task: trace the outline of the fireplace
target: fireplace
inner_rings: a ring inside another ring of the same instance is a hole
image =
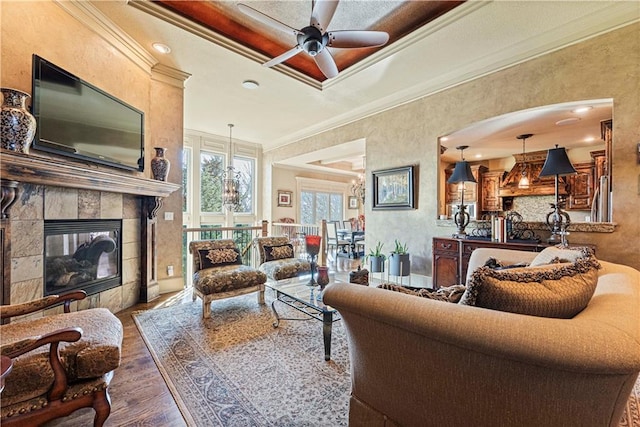
[[[82,289],[89,295],[119,286],[122,284],[121,237],[122,223],[120,219],[94,219],[90,220],[55,220],[45,221],[44,228],[45,243],[44,248],[45,257],[44,268],[44,295],[58,294],[73,290]]]

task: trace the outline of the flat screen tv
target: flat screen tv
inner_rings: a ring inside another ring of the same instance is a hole
[[[38,122],[33,148],[66,156],[129,170],[144,171],[144,113],[70,73],[38,56],[33,54],[32,112]]]

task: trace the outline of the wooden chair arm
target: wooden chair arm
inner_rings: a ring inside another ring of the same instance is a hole
[[[50,344],[49,359],[54,375],[54,381],[48,397],[50,401],[61,399],[68,386],[67,377],[66,373],[59,356],[59,342],[76,342],[82,337],[82,329],[78,327],[61,329],[54,332],[37,337],[30,337],[7,346],[3,347],[1,351],[3,355],[13,359],[19,356],[44,345]]]
[[[86,292],[82,290],[79,290],[60,295],[52,295],[28,302],[19,304],[7,305],[0,306],[0,319],[4,319],[32,313],[52,306],[64,302],[64,313],[70,313],[70,303],[75,300],[83,300],[86,296]]]

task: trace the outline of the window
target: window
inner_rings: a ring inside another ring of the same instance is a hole
[[[216,213],[222,212],[222,182],[221,177],[224,170],[224,156],[202,151],[200,155],[200,207],[201,212]]]
[[[333,193],[317,191],[302,190],[300,200],[300,216],[302,224],[317,224],[323,219],[330,221],[337,220],[339,221],[343,219],[343,209],[344,201],[342,193]]]
[[[236,171],[240,172],[240,183],[239,188],[240,204],[235,211],[237,213],[244,213],[249,214],[253,212],[253,206],[254,182],[253,178],[255,175],[255,160],[247,158],[234,157],[233,161],[233,165]]]

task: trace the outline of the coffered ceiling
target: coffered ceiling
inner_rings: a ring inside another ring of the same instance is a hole
[[[294,34],[286,34],[241,12],[236,2],[220,1],[176,1],[156,0],[155,3],[190,20],[247,48],[253,53],[247,56],[262,55],[269,60],[289,50],[297,44]],[[383,31],[389,34],[388,46],[463,3],[463,1],[347,1],[339,2],[335,15],[328,26],[328,30],[360,30]],[[311,1],[246,1],[257,11],[298,30],[309,25],[313,5]],[[322,82],[327,79],[318,68],[310,55],[298,54],[287,61],[277,69],[291,73],[291,69],[304,75],[316,82]],[[328,48],[340,72],[383,48],[381,47],[369,48],[343,49]]]
[[[329,29],[374,29],[389,31],[392,39],[382,48],[334,51],[340,72],[337,77],[328,80],[319,75],[312,61],[301,54],[294,60],[268,69],[260,64],[296,44],[274,36],[270,29],[239,12],[236,1],[183,1],[113,0],[88,3],[118,30],[125,33],[156,58],[157,63],[192,74],[185,84],[185,128],[226,137],[229,123],[234,123],[234,139],[261,144],[267,151],[419,98],[640,20],[640,1],[477,1],[457,2],[378,0],[341,0]],[[307,26],[312,5],[310,0],[270,1],[240,0],[246,4],[292,27]],[[362,142],[343,141],[351,151],[343,153],[345,159],[352,157],[355,169],[361,169]],[[300,158],[300,165],[329,165],[325,152]],[[162,55],[153,51],[153,42],[162,42],[171,48],[170,54]],[[517,127],[510,123],[509,133],[532,133],[530,123]],[[255,89],[245,89],[241,83],[251,79],[260,85]]]

